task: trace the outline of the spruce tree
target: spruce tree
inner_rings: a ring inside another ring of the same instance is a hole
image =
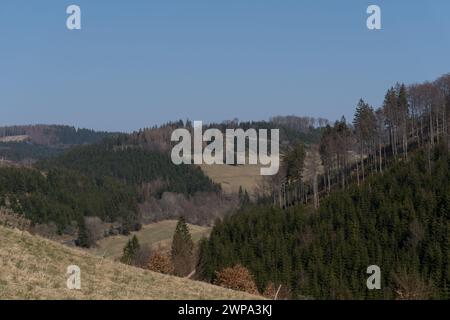
[[[133,237],[128,241],[123,250],[123,254],[120,260],[123,263],[131,265],[134,261],[140,249],[140,245],[138,239],[134,234]]]
[[[90,246],[89,236],[88,233],[84,219],[85,218],[81,218],[78,223],[78,238],[77,240],[78,246],[85,248],[89,248]]]
[[[183,276],[188,275],[192,268],[194,244],[190,233],[184,217],[180,217],[173,238],[171,252],[172,259],[174,267],[174,271],[176,275]]]

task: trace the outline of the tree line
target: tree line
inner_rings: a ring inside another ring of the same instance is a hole
[[[119,133],[113,133],[81,128],[76,128],[72,126],[56,125],[23,125],[21,126],[12,126],[0,127],[0,137],[23,135],[29,136],[32,142],[37,144],[51,146],[86,144],[99,142],[104,138],[117,135]]]
[[[321,163],[305,163],[305,156],[294,156],[295,161],[288,160],[301,146],[290,147],[285,153],[284,164],[288,169],[282,171],[282,177],[277,181],[272,198],[272,202],[284,207],[313,200],[317,208],[320,198],[330,193],[333,188],[346,188],[353,182],[360,184],[370,175],[381,172],[397,161],[406,161],[411,149],[425,148],[430,159],[432,148],[441,141],[450,147],[449,131],[450,117],[450,74],[446,74],[434,81],[411,85],[397,84],[387,90],[382,106],[376,109],[362,99],[357,103],[352,124],[343,117],[332,125],[325,125],[318,147]],[[305,181],[302,177],[307,165],[317,167],[309,169],[315,172],[311,181]],[[319,170],[318,166],[323,166],[323,172]]]
[[[359,183],[365,180],[368,174],[376,172],[382,172],[391,160],[408,159],[408,149],[425,146],[430,154],[431,148],[442,140],[449,145],[449,134],[448,127],[450,120],[449,116],[450,104],[450,74],[439,77],[436,81],[410,85],[398,84],[388,89],[382,106],[377,110],[361,99],[357,105],[352,125],[347,124],[344,118],[332,127],[327,127],[322,137],[320,145],[320,153],[324,165],[328,191],[330,191],[332,179],[338,180],[341,187],[345,187],[350,175]],[[349,159],[353,154],[357,154],[357,159]]]

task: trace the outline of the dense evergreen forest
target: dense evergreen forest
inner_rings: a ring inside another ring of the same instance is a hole
[[[435,149],[430,160],[424,151],[417,152],[413,160],[399,162],[380,175],[367,178],[362,186],[353,185],[346,190],[336,190],[323,200],[318,211],[311,206],[299,206],[284,210],[269,206],[252,206],[235,215],[226,218],[215,226],[209,240],[203,240],[199,267],[204,278],[209,281],[214,280],[216,271],[238,264],[246,266],[253,273],[261,293],[270,282],[284,285],[290,289],[294,297],[304,296],[336,299],[397,298],[403,296],[421,298],[449,298],[450,280],[450,159],[447,147],[443,145]],[[368,290],[366,286],[366,267],[376,264],[382,268],[382,290]]]
[[[120,145],[114,144],[111,139],[102,143],[92,145],[75,147],[66,152],[62,155],[37,164],[38,168],[45,169],[59,167],[78,171],[95,178],[102,177],[113,177],[130,185],[138,187],[145,183],[159,180],[161,183],[159,189],[154,191],[157,196],[166,191],[180,193],[190,196],[197,192],[210,191],[220,191],[220,186],[215,184],[203,173],[199,167],[186,165],[178,166],[173,164],[168,154],[156,151],[151,151],[138,147],[127,147]]]
[[[83,221],[82,217],[95,216],[107,222],[119,221],[130,230],[139,228],[138,223],[137,197],[134,190],[112,178],[104,177],[95,179],[67,169],[50,169],[45,174],[35,169],[17,168],[0,168],[0,207],[8,207],[21,214],[36,224],[55,223],[59,233],[65,232],[67,228],[72,227],[74,222],[77,229]]]
[[[53,147],[42,145],[37,144],[29,142],[0,142],[0,159],[5,159],[10,161],[17,162],[28,160],[32,161],[35,160],[45,159],[56,156],[60,154],[65,150],[61,147]]]

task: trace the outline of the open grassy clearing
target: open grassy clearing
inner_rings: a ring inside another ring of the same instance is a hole
[[[227,165],[200,165],[201,169],[216,183],[219,183],[225,193],[238,193],[240,185],[252,195],[263,181],[263,176],[260,175],[260,165],[241,165],[237,166]]]
[[[176,227],[177,221],[175,220],[167,220],[147,225],[144,225],[140,231],[131,233],[136,235],[141,245],[148,245],[149,247],[163,249],[169,249],[171,245],[173,235]],[[97,255],[104,256],[108,258],[117,259],[122,255],[123,248],[131,236],[126,236],[119,235],[105,238],[97,242],[97,247],[90,249],[91,252]],[[194,242],[196,242],[204,236],[208,236],[210,232],[211,228],[207,227],[197,226],[188,224]]]

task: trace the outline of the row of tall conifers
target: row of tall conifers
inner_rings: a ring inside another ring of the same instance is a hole
[[[284,165],[290,167],[280,173],[284,175],[272,195],[273,203],[283,207],[313,201],[317,208],[320,197],[329,193],[332,188],[346,188],[351,182],[362,183],[368,176],[378,172],[382,172],[393,162],[397,160],[407,160],[410,151],[424,146],[430,159],[431,148],[442,140],[449,147],[450,101],[450,74],[446,74],[434,81],[408,85],[398,84],[388,89],[382,106],[376,109],[362,99],[358,102],[352,123],[348,123],[344,117],[332,125],[325,126],[318,150],[323,168],[312,168],[313,175],[308,180],[303,177],[304,167],[318,164],[304,163],[305,155],[295,150],[298,146],[292,148],[285,153]],[[295,165],[289,158],[294,153],[297,157]],[[315,152],[312,146],[310,151]],[[298,163],[304,164],[299,167]]]

